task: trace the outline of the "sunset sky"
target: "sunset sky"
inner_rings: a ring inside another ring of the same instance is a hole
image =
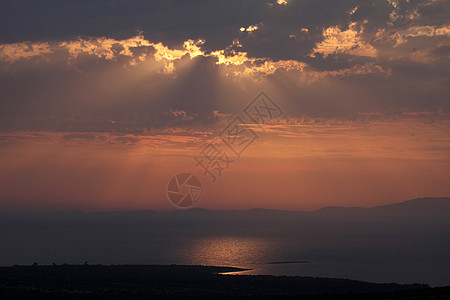
[[[375,206],[425,196],[450,196],[450,0],[347,0],[149,1],[140,0],[54,1],[7,0],[1,3],[0,17],[0,212],[45,211],[174,210],[166,195],[167,185],[172,176],[181,172],[193,173],[202,181],[203,193],[197,207],[212,209],[246,209],[257,208],[311,210],[327,206]],[[219,136],[238,116],[258,137],[239,157],[224,144]],[[232,161],[214,183],[193,159],[209,144],[220,146]],[[283,113],[262,126],[249,119],[243,109],[263,91]]]

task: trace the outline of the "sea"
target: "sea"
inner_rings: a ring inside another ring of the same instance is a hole
[[[59,217],[50,221],[46,218],[29,220],[25,218],[12,218],[8,221],[0,220],[0,266],[39,264],[133,264],[234,266],[247,270],[226,274],[232,276],[245,274],[260,275],[299,276],[342,278],[381,283],[425,283],[431,286],[450,286],[450,237],[446,228],[416,224],[417,228],[392,224],[379,230],[377,224],[356,226],[351,224],[338,225],[306,222],[272,227],[272,223],[258,224],[258,228],[251,228],[253,223],[208,225],[208,221],[203,220],[197,224],[191,220],[188,226],[184,226],[182,221],[176,224],[163,218],[150,223],[138,218],[103,218],[81,216],[76,218]]]

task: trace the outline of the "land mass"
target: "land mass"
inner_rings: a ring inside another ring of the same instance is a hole
[[[440,288],[431,288],[427,285],[421,284],[383,284],[343,279],[254,275],[223,275],[219,273],[234,272],[244,269],[228,267],[170,265],[166,266],[160,265],[84,265],[20,266],[0,267],[0,299],[147,299],[155,297],[162,298],[196,298],[200,297],[217,298],[242,297],[274,298],[300,296],[304,299],[411,299],[425,296],[431,299],[450,295],[450,287]]]

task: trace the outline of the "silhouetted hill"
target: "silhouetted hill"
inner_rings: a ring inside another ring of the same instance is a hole
[[[369,210],[393,210],[397,211],[402,210],[412,211],[410,210],[418,211],[429,210],[431,207],[434,212],[441,209],[450,209],[450,197],[424,197],[418,198],[401,202],[378,206],[372,208],[352,207],[345,207],[333,206],[325,207],[317,211],[336,210],[352,210],[356,211]]]
[[[427,221],[444,221],[450,218],[450,197],[428,197],[424,198],[417,198],[403,202],[379,206],[371,208],[353,207],[325,207],[315,212],[317,215],[329,217],[342,217],[369,218],[369,220],[373,220],[375,218],[391,218],[399,220],[406,218]]]
[[[221,216],[247,216],[251,215],[268,216],[285,215],[294,216],[319,215],[317,214],[330,215],[348,214],[365,216],[378,214],[380,215],[393,216],[397,215],[402,216],[408,215],[413,216],[427,216],[450,217],[450,197],[423,197],[402,202],[373,207],[374,208],[352,207],[328,206],[312,212],[308,211],[275,210],[271,209],[255,208],[248,210],[212,210],[201,208],[194,208],[186,210],[176,210],[165,212],[159,212],[150,210],[134,211],[112,211],[85,213],[80,211],[64,212],[55,212],[44,214],[37,213],[0,214],[0,216],[7,218],[10,217],[50,216],[77,217],[84,215],[94,215],[100,217],[119,217],[132,216],[137,217],[141,216],[145,217],[158,215],[166,217],[171,215],[182,216],[210,216],[214,217]]]
[[[96,265],[55,265],[53,266],[24,266],[4,267],[0,268],[0,299],[137,299],[164,298],[192,298],[205,297],[212,298],[249,297],[277,298],[291,296],[302,296],[308,299],[335,299],[339,297],[360,297],[357,299],[366,299],[372,297],[379,299],[409,299],[402,297],[406,292],[415,296],[432,292],[428,286],[417,284],[404,285],[394,284],[378,284],[352,280],[324,278],[300,277],[248,276],[219,275],[218,273],[235,271],[240,269],[227,267],[139,265],[106,266]]]
[[[404,202],[385,205],[372,208],[372,210],[378,213],[404,215],[434,217],[432,216],[445,217],[450,217],[450,197],[425,197],[423,198],[418,198]]]
[[[296,215],[319,214],[349,214],[356,215],[360,214],[366,216],[366,215],[405,216],[427,216],[450,217],[450,197],[426,197],[422,198],[418,198],[402,202],[368,208],[358,207],[349,207],[331,206],[323,208],[313,212],[301,211],[277,210],[257,208],[245,211],[233,210],[221,211],[204,209],[202,208],[195,208],[188,210],[173,211],[172,214],[187,215],[258,215]]]

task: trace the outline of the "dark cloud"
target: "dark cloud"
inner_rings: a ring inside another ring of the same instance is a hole
[[[267,90],[286,106],[289,114],[296,116],[346,117],[356,113],[418,111],[450,111],[448,62],[448,1],[340,1],[322,0],[288,1],[288,5],[279,5],[274,1],[145,1],[141,0],[57,1],[34,1],[17,0],[2,2],[0,13],[0,44],[31,42],[20,45],[19,58],[13,59],[0,53],[0,129],[32,129],[74,131],[109,131],[139,133],[142,128],[210,124],[217,121],[217,113],[236,114],[259,90]],[[192,58],[188,53],[172,59],[157,59],[156,43],[160,42],[170,50],[181,49],[187,39],[203,39],[205,44],[199,44],[204,54]],[[243,64],[228,62],[218,64],[219,58],[209,53],[221,50],[225,56],[242,55]],[[141,33],[145,45],[127,44],[127,40]],[[105,51],[100,38],[113,38]],[[256,30],[239,30],[256,25]],[[72,42],[71,46],[62,46],[63,42]],[[33,48],[34,43],[45,43]]]
[[[103,136],[98,136],[94,134],[78,134],[72,133],[74,134],[68,134],[63,136],[62,138],[65,140],[74,140],[72,139],[80,140],[93,141],[99,139],[99,140],[103,140],[107,139]]]

